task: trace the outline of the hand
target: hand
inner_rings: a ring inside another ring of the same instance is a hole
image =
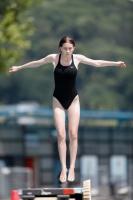
[[[124,62],[120,61],[118,61],[117,64],[117,66],[119,66],[123,68],[126,68],[126,64]]]
[[[9,71],[10,72],[15,72],[19,70],[19,67],[15,66],[14,66],[10,68]]]

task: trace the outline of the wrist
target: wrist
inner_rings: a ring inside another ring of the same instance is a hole
[[[117,62],[115,62],[115,66],[118,67],[119,65],[119,63]]]
[[[22,66],[18,66],[18,68],[17,66],[18,70],[22,69]]]

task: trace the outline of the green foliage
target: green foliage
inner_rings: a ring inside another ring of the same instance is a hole
[[[58,43],[61,38],[66,35],[69,35],[75,39],[76,43],[76,49],[75,53],[85,54],[84,55],[93,59],[110,60],[114,61],[121,60],[125,62],[128,68],[124,69],[116,67],[95,68],[91,66],[79,65],[77,84],[78,91],[81,103],[81,108],[91,109],[114,110],[114,109],[129,110],[133,110],[133,87],[132,89],[133,81],[132,74],[133,76],[133,36],[133,3],[127,0],[114,0],[110,1],[104,0],[81,0],[66,1],[58,0],[46,0],[28,11],[27,19],[32,16],[35,20],[33,21],[35,32],[30,38],[31,46],[30,50],[26,51],[25,55],[21,61],[21,63],[25,63],[34,60],[40,59],[50,53],[54,53],[58,52]],[[0,87],[0,93],[4,92],[4,96],[1,98],[1,102],[11,103],[15,103],[22,100],[35,100],[44,105],[51,106],[52,98],[52,93],[54,88],[53,77],[53,72],[52,65],[46,65],[39,68],[22,70],[14,74],[12,74],[10,78],[1,77],[0,82],[0,86],[3,80],[5,85]],[[17,44],[17,50],[21,51],[23,48]]]
[[[29,40],[24,38],[33,34],[33,30],[32,26],[33,18],[24,16],[24,11],[31,6],[36,5],[34,4],[41,1],[37,0],[33,2],[32,0],[0,0],[0,22],[1,20],[0,27],[0,47],[1,45],[0,52],[0,72],[4,72],[7,71],[7,66],[10,65],[19,60],[22,55],[23,51],[24,50],[30,47],[30,42]]]

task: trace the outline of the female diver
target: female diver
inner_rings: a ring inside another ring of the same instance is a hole
[[[61,39],[59,43],[59,48],[61,53],[53,54],[48,55],[40,60],[29,62],[26,64],[19,66],[14,66],[10,68],[9,72],[15,72],[21,69],[38,67],[45,64],[49,63],[53,64],[54,71],[54,75],[55,87],[53,94],[53,111],[55,124],[58,135],[58,145],[59,155],[61,163],[62,168],[60,176],[60,181],[65,182],[67,177],[66,176],[67,172],[66,161],[66,141],[65,118],[65,110],[68,109],[68,128],[69,138],[70,162],[70,166],[68,172],[68,181],[75,181],[75,175],[74,171],[76,159],[78,144],[77,140],[78,136],[78,129],[80,114],[80,106],[79,97],[76,88],[76,79],[78,68],[79,62],[87,65],[91,65],[95,67],[116,66],[124,68],[126,67],[125,63],[121,61],[116,62],[101,60],[95,60],[88,58],[83,55],[77,54],[73,54],[75,47],[75,43],[73,39],[67,36]]]

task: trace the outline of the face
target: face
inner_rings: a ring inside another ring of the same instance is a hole
[[[64,43],[62,47],[60,47],[60,49],[62,53],[62,54],[67,56],[72,54],[75,48],[73,45],[74,44],[68,43]]]

